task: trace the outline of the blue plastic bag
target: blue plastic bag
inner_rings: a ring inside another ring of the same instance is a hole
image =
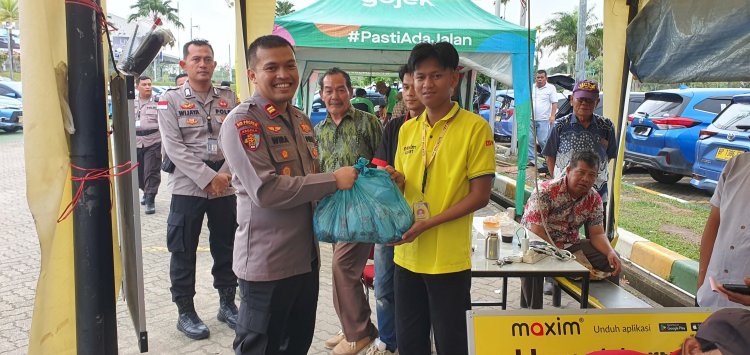
[[[313,220],[314,232],[318,240],[324,242],[375,243],[380,244],[391,243],[401,240],[402,235],[413,225],[413,215],[411,209],[398,188],[386,171],[367,167],[369,161],[360,157],[357,163],[353,167],[360,171],[352,190],[340,190],[320,201],[315,211]]]

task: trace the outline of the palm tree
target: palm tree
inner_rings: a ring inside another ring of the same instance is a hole
[[[586,45],[588,50],[589,59],[595,59],[603,55],[603,28],[600,24],[595,24],[594,29],[587,33],[586,41]]]
[[[511,1],[509,0],[499,0],[503,7],[503,14],[502,18],[504,19],[508,19],[506,17],[507,3]]]
[[[578,10],[570,12],[556,12],[554,17],[545,23],[543,32],[551,34],[539,41],[539,50],[541,54],[545,48],[554,51],[561,49],[567,50],[567,64],[568,72],[572,74],[572,66],[575,60],[575,52],[577,44]],[[603,41],[603,31],[598,24],[596,25],[587,24],[586,28],[587,38],[600,36],[587,41],[587,46],[591,55],[597,55],[601,54],[601,44]],[[590,13],[592,9],[588,9],[587,19],[592,20],[596,20],[595,16]]]
[[[0,26],[4,26],[6,23],[10,24],[14,24],[19,20],[18,0],[0,0]],[[9,49],[7,56],[10,61],[10,75],[12,81],[14,73],[13,67],[13,55],[12,26],[7,26],[8,39]]]
[[[176,8],[171,7],[171,0],[138,0],[136,4],[132,5],[130,8],[137,11],[128,17],[128,22],[132,22],[142,18],[151,18],[154,20],[160,16],[170,22],[178,28],[184,28],[184,26],[179,19]]]
[[[276,2],[275,16],[283,16],[291,13],[295,11],[293,8],[295,6],[290,1],[280,0]]]

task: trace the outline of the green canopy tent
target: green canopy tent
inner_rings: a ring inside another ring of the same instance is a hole
[[[273,33],[289,40],[295,47],[302,78],[301,102],[309,113],[318,71],[337,66],[345,70],[361,72],[396,72],[407,60],[409,52],[417,43],[445,41],[453,44],[459,52],[460,64],[470,75],[465,75],[461,88],[462,105],[470,104],[476,72],[480,72],[514,88],[516,95],[516,114],[518,118],[519,166],[519,195],[523,196],[530,114],[530,90],[532,74],[530,55],[534,50],[535,32],[500,19],[478,7],[470,0],[361,0],[353,1],[321,0],[301,10],[276,19]],[[522,212],[523,200],[517,199],[517,211]]]

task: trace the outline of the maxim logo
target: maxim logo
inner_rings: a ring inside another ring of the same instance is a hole
[[[435,7],[430,0],[362,0],[362,5],[368,7],[375,7],[380,3],[384,4],[393,5],[393,7],[397,9],[402,8],[402,5],[406,5],[417,6],[415,5],[424,6],[428,5]]]
[[[528,323],[514,323],[511,328],[512,332],[512,336],[551,336],[574,335],[580,335],[580,322],[583,322],[583,318],[580,318],[579,321],[565,322],[561,322],[560,318],[558,317],[556,322],[546,323],[548,322],[543,323],[535,322],[530,324]]]

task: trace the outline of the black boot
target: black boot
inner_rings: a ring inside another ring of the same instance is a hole
[[[176,301],[179,314],[177,325],[177,329],[185,334],[188,338],[196,340],[204,339],[209,337],[210,333],[208,328],[198,316],[194,308],[193,299],[181,299]]]
[[[145,197],[145,214],[154,214],[155,212],[155,194],[146,194]]]
[[[218,320],[227,324],[231,329],[235,329],[237,321],[238,315],[238,309],[235,304],[235,295],[236,287],[226,288],[218,289],[219,294],[220,298],[220,305],[217,316]]]

